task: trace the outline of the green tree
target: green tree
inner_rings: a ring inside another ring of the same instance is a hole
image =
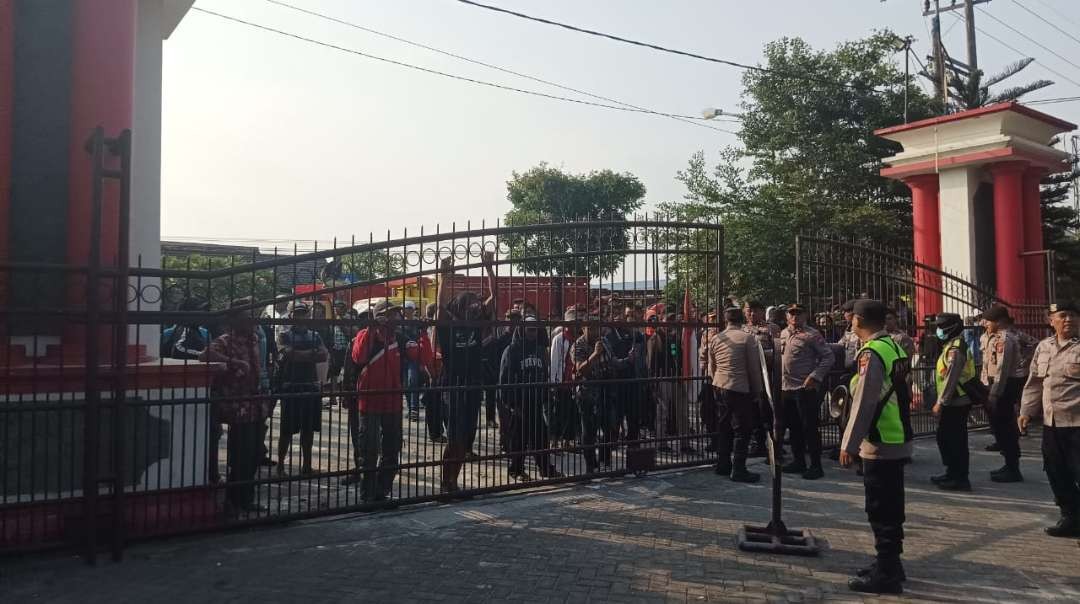
[[[882,159],[900,151],[897,145],[872,134],[876,129],[897,124],[904,114],[904,89],[907,88],[909,118],[915,120],[931,115],[931,102],[898,68],[893,59],[898,47],[898,36],[884,30],[862,40],[843,43],[831,51],[818,51],[799,38],[783,38],[765,46],[763,70],[748,70],[743,79],[741,146],[723,149],[719,164],[711,172],[699,153],[677,177],[687,188],[686,199],[663,207],[684,216],[719,216],[724,224],[728,279],[732,293],[775,301],[791,300],[794,296],[795,238],[798,234],[835,237],[897,247],[910,246],[911,214],[909,191],[904,184],[879,176]]]
[[[211,279],[182,277],[167,277],[163,279],[163,305],[167,308],[176,308],[185,298],[194,297],[209,301],[211,310],[221,310],[228,307],[230,301],[237,298],[250,297],[256,301],[273,299],[278,292],[275,274],[272,269],[242,270],[244,266],[252,263],[252,258],[244,256],[208,256],[197,254],[183,255],[166,255],[162,257],[162,268],[168,271],[206,271],[226,269],[235,269],[235,273],[229,276]]]
[[[630,231],[617,223],[626,222],[628,215],[641,207],[647,189],[634,175],[604,170],[574,175],[542,163],[523,173],[514,172],[507,184],[507,197],[513,208],[505,214],[505,224],[512,227],[538,224],[595,221],[614,223],[600,226],[594,224],[558,229],[541,229],[514,233],[503,238],[517,267],[525,273],[570,276],[606,277],[612,275],[623,264],[625,250],[630,246]]]

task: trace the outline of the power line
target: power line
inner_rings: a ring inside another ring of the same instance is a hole
[[[981,12],[995,21],[1031,42],[1077,69],[1080,70],[1080,66],[1069,59],[1046,46],[1005,22],[995,16],[986,9],[980,8]]]
[[[705,118],[693,116],[655,111],[594,102],[503,85],[445,72],[375,55],[307,37],[198,7],[192,7],[193,10],[232,22],[324,47],[425,73],[496,89],[587,106],[609,109],[631,113],[637,113],[692,120],[705,121]],[[709,126],[715,130],[738,136],[737,132]]]
[[[1065,97],[1024,101],[1024,104],[1031,105],[1054,104],[1080,101],[1080,96],[1076,96],[1072,97]]]
[[[1023,52],[999,38],[987,32],[976,25],[976,30],[980,33],[994,40],[1006,48],[1015,52],[1019,56],[1023,58],[1028,56],[1027,53]],[[1036,58],[1034,61],[1051,73],[1075,85],[1080,86],[1080,82],[1078,82],[1047,65]],[[953,18],[962,19],[964,18],[953,14]]]
[[[1069,17],[1056,8],[1049,4],[1044,0],[1035,0],[1040,4],[1054,13],[1065,21],[1075,26],[1080,27],[1080,22],[1078,22]]]
[[[1013,0],[1014,4],[1015,4],[1025,11],[1029,13],[1061,33],[1075,41],[1080,43],[1080,38],[1079,38],[1063,29],[1054,23],[1048,20],[1041,15],[1019,2],[1019,0]]]
[[[612,34],[596,31],[511,10],[470,0],[456,0],[461,3],[572,31],[649,49],[724,65],[745,70],[771,74],[789,78],[826,84],[830,86],[838,86],[858,91],[867,91],[881,93],[886,92],[875,87],[863,86],[832,80],[823,79],[801,74],[795,74],[770,68],[736,62],[731,60],[707,56],[692,52],[666,47],[651,43],[631,39]]]
[[[640,110],[648,109],[611,98],[572,87],[465,56],[370,28],[352,22],[276,0],[264,0],[267,2],[285,8],[372,34],[466,62],[561,89],[622,106]],[[671,115],[671,119],[696,126],[713,130],[721,130],[709,125]]]

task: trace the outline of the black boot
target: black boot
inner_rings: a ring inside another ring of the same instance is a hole
[[[782,472],[785,473],[797,474],[801,474],[807,471],[807,468],[804,462],[798,460],[790,462],[782,467]]]
[[[1044,529],[1046,534],[1053,537],[1060,537],[1071,538],[1080,537],[1080,516],[1076,515],[1066,515],[1063,513],[1057,524],[1052,527],[1048,527]]]
[[[1018,466],[1010,466],[1008,465],[990,474],[991,481],[999,483],[1008,483],[1023,482],[1023,477],[1019,470]]]
[[[876,560],[869,569],[862,569],[870,571],[865,574],[860,571],[857,577],[849,580],[849,588],[853,591],[864,593],[891,594],[901,594],[903,591],[902,582],[906,579],[901,562],[897,559],[892,561]]]
[[[733,482],[752,483],[757,483],[760,479],[760,474],[749,472],[746,467],[746,459],[736,459],[733,464],[733,468],[730,474],[730,477]]]
[[[934,485],[950,480],[950,476],[947,473],[939,475],[931,476],[930,480]]]
[[[858,577],[869,577],[877,570],[878,566],[877,559],[874,562],[867,566],[859,569],[855,572]],[[903,567],[902,563],[897,562],[898,575],[901,581],[907,581],[906,573]]]
[[[716,475],[727,476],[731,474],[732,470],[732,465],[729,461],[729,463],[718,462],[714,467],[714,471]]]
[[[971,491],[972,489],[969,479],[965,478],[961,479],[953,478],[948,478],[936,483],[939,489],[949,491]]]
[[[1001,451],[1001,446],[995,441],[985,447],[985,451],[992,452],[997,452]]]
[[[808,469],[802,474],[802,478],[808,480],[815,480],[823,477],[824,473],[822,468],[819,464],[815,466],[812,466]]]

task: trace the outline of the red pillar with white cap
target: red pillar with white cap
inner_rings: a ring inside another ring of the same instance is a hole
[[[996,278],[998,295],[1008,303],[1022,303],[1027,297],[1027,281],[1024,260],[1020,254],[1025,249],[1024,240],[1024,174],[1028,164],[1018,161],[995,163],[991,168],[994,180],[994,197],[993,201],[994,215]]]
[[[923,174],[905,178],[903,182],[912,190],[913,241],[916,262],[931,267],[941,267],[940,211],[939,204],[939,182],[937,174]],[[915,275],[916,289],[915,307],[917,312],[923,315],[940,313],[942,309],[941,286],[940,275],[932,271],[916,267]]]

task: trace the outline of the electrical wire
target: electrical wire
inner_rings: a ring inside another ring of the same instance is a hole
[[[1056,104],[1060,103],[1075,102],[1080,101],[1080,96],[1075,96],[1073,97],[1066,97],[1043,99],[1024,101],[1024,104],[1031,105]]]
[[[692,52],[666,47],[651,43],[631,39],[619,36],[530,15],[500,7],[481,3],[473,0],[456,0],[457,2],[500,13],[585,34],[658,51],[733,67],[745,70],[776,75],[783,77],[819,83],[847,88],[857,91],[867,91],[879,93],[887,92],[875,87],[863,86],[832,80],[817,78],[803,74],[796,74],[765,67],[746,64],[726,59],[712,57]]]
[[[596,99],[639,110],[648,109],[612,98],[579,89],[469,57],[380,31],[322,13],[310,10],[277,0],[264,0],[268,3],[352,28],[459,60],[525,79]],[[675,116],[671,116],[672,119],[700,127],[715,130],[719,129],[709,125]],[[712,121],[730,121],[713,119]],[[736,123],[738,120],[729,120]]]
[[[1075,20],[1064,14],[1058,9],[1049,4],[1044,0],[1034,0],[1052,12],[1065,21],[1077,27],[1080,27],[1080,23]]]
[[[694,116],[663,112],[594,102],[508,86],[441,71],[375,55],[329,43],[213,11],[195,6],[191,10],[257,29],[273,33],[305,42],[401,67],[434,75],[496,89],[587,106],[602,108],[632,113],[637,113],[691,120],[706,121],[706,118]],[[708,126],[715,130],[738,136],[738,133],[730,130]]]
[[[984,8],[980,8],[981,12],[995,21],[1029,41],[1075,68],[1080,70],[1080,65],[1067,58],[1046,46],[997,17]]]
[[[1019,0],[1013,0],[1013,3],[1020,7],[1022,9],[1048,25],[1054,29],[1075,41],[1080,43],[1080,38],[1079,38],[1063,29],[1054,23],[1048,20],[1041,15],[1019,2]]]
[[[1027,57],[1028,55],[994,35],[987,32],[977,25],[974,27],[978,32],[997,42],[1006,48],[1013,51],[1022,58]],[[1073,79],[1047,65],[1041,61],[1037,59],[1033,61],[1051,73],[1079,87],[1080,83]],[[964,18],[953,13],[951,13],[954,18],[964,20]]]

